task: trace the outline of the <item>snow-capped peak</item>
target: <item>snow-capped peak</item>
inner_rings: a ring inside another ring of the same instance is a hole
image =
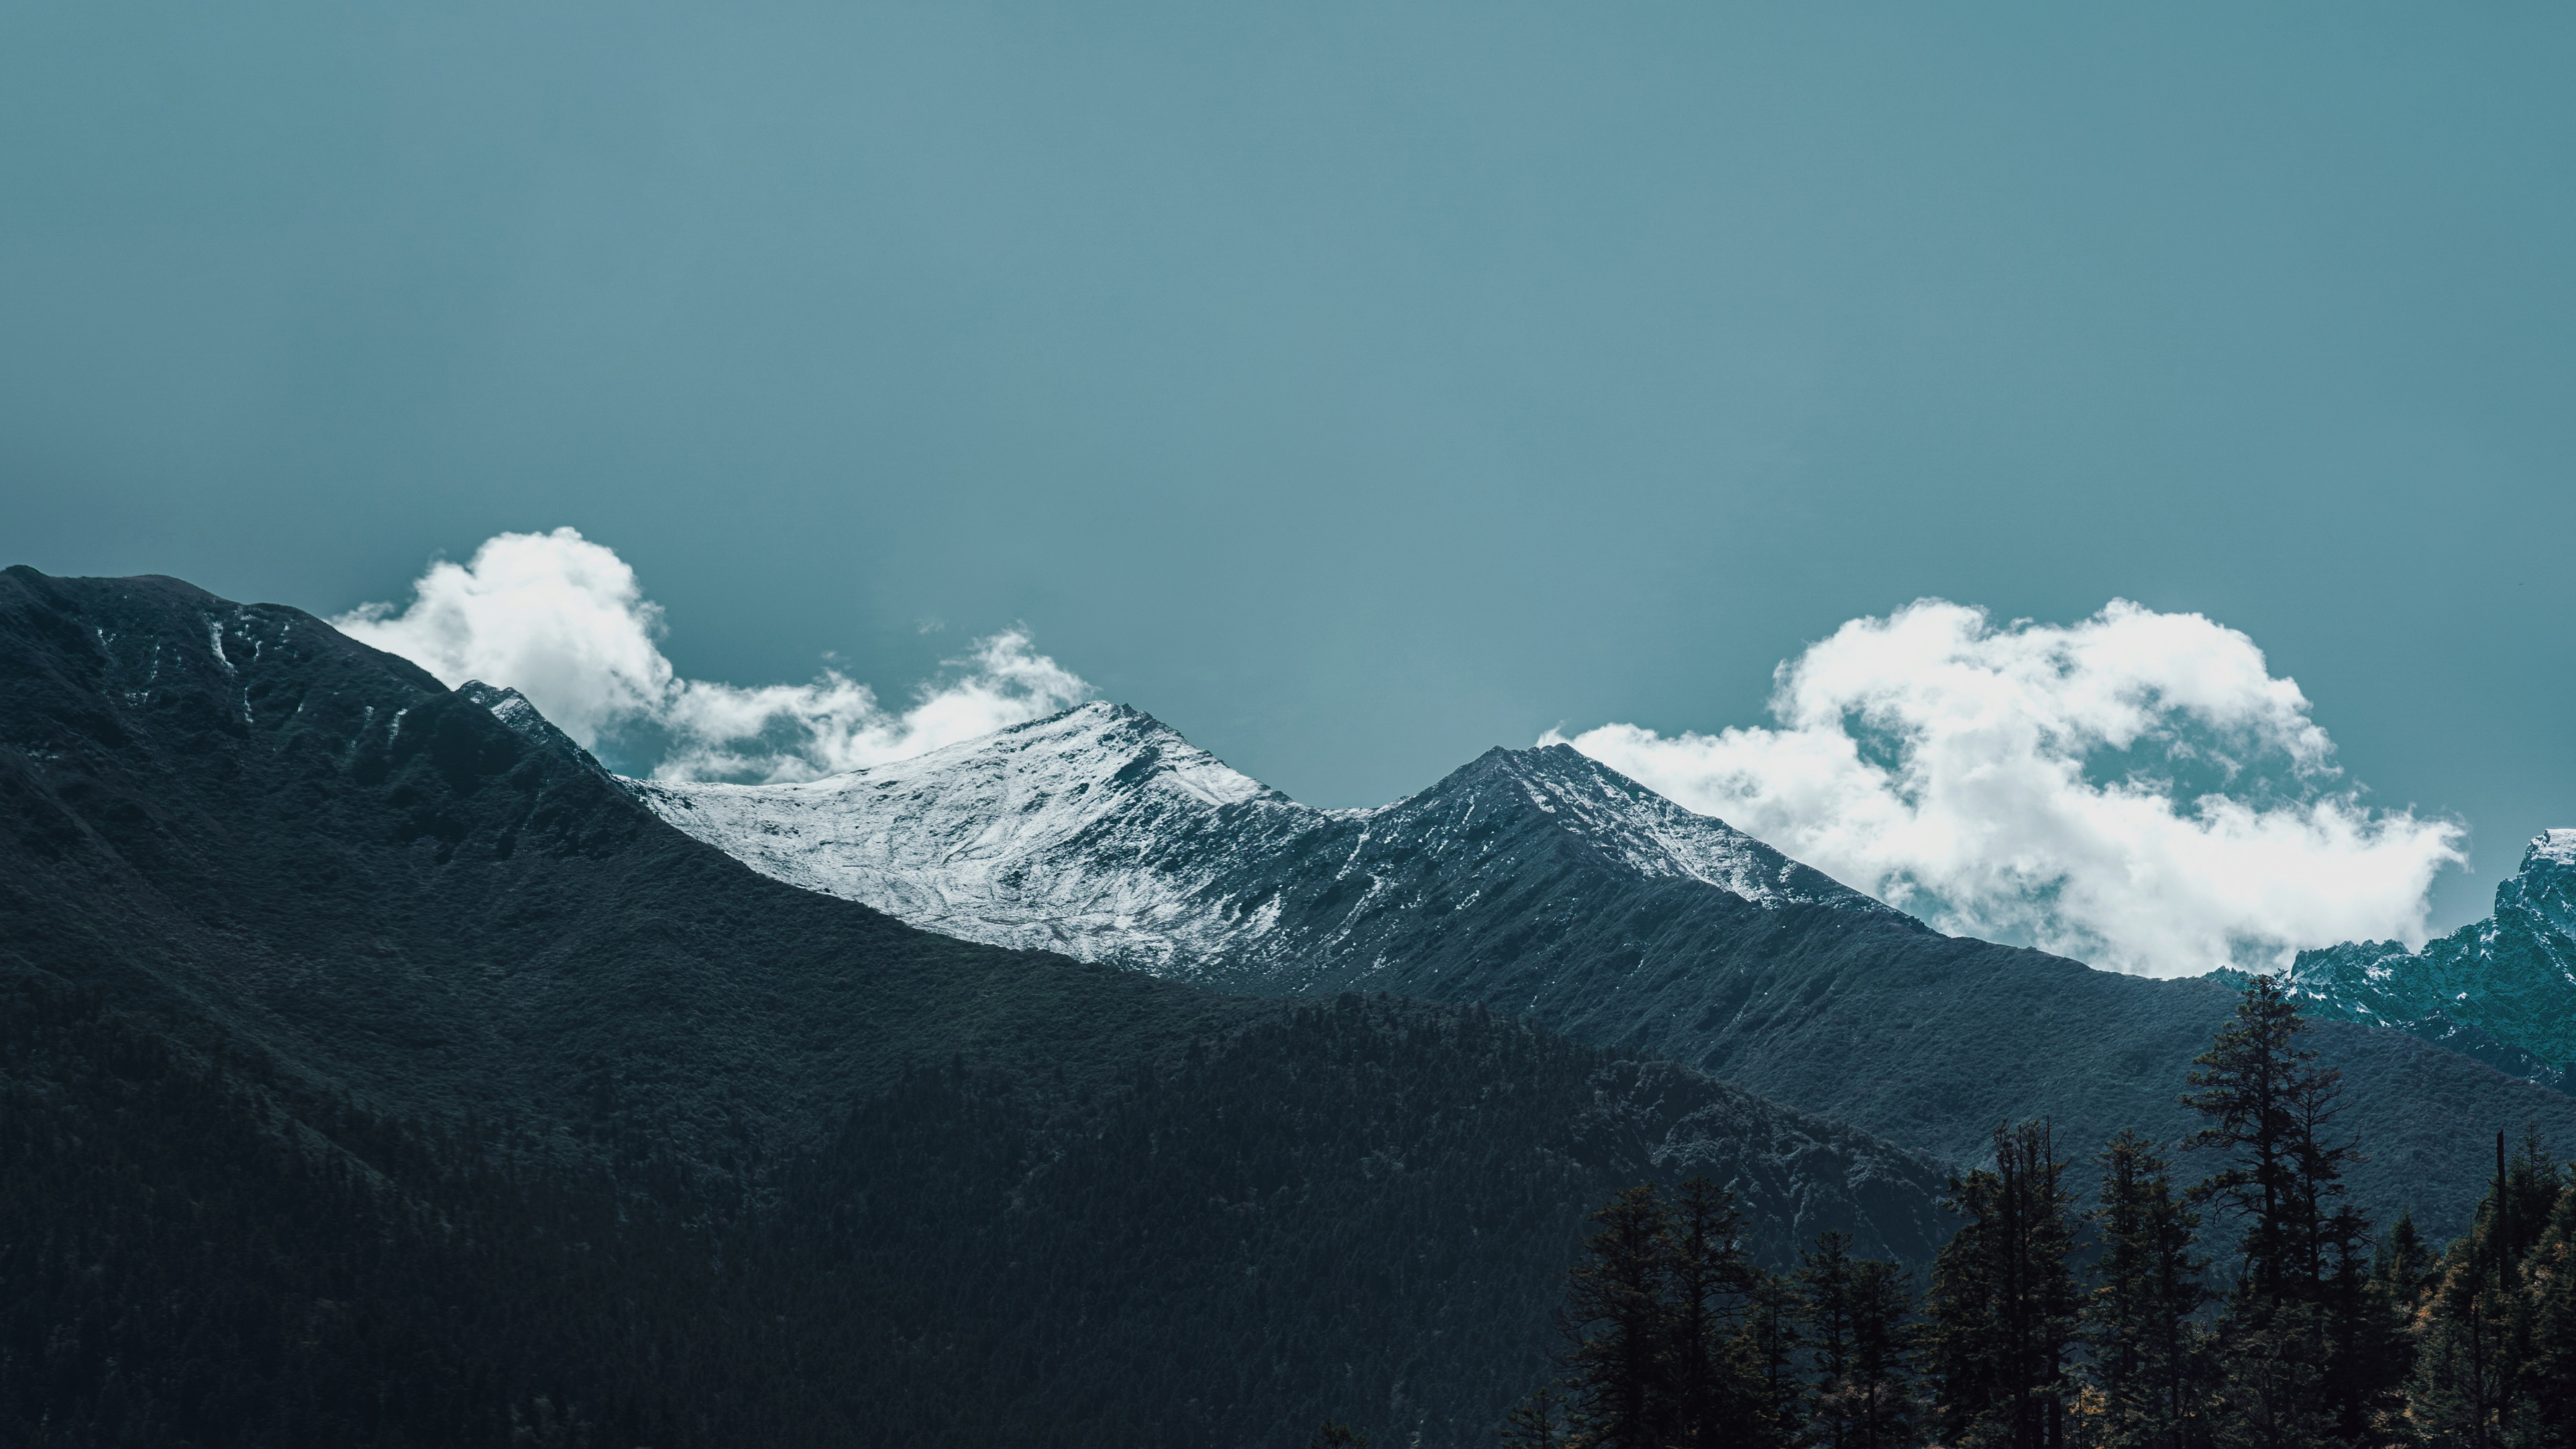
[[[1324,810],[1298,803],[1234,770],[1141,710],[1096,702],[914,758],[806,783],[763,785],[632,782],[635,792],[667,821],[779,880],[869,904],[916,925],[991,944],[1044,949],[1177,975],[1224,967],[1310,971],[1422,912],[1477,898],[1495,872],[1530,868],[1531,851],[1571,852],[1612,881],[1695,880],[1765,908],[1806,902],[1884,910],[1716,820],[1694,814],[1568,748],[1492,752],[1420,794],[1373,810]]]
[[[1094,703],[912,758],[810,782],[776,785],[634,782],[636,793],[668,821],[777,879],[865,903],[918,925],[971,939],[1151,966],[1169,966],[1204,944],[1188,898],[1229,864],[1229,822],[1250,812],[1257,836],[1317,825],[1329,818],[1243,776],[1141,710]]]
[[[1584,835],[1635,873],[1648,877],[1686,877],[1719,887],[1761,905],[1820,899],[1844,889],[1717,818],[1697,814],[1566,745],[1551,745],[1518,752],[1494,751],[1497,767],[1513,774],[1539,808],[1563,815],[1566,829]]]

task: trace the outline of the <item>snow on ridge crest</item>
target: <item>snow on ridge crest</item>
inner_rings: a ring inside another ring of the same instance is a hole
[[[2525,869],[2534,863],[2544,861],[2561,865],[2576,865],[2576,829],[2555,828],[2546,830],[2532,839],[2526,850]]]
[[[1189,975],[1223,962],[1273,961],[1284,970],[1334,948],[1366,914],[1415,910],[1445,888],[1423,883],[1446,872],[1482,870],[1497,812],[1523,811],[1633,877],[1696,880],[1762,906],[1864,901],[1715,819],[1700,816],[1568,749],[1498,750],[1426,791],[1373,810],[1324,810],[1302,804],[1236,771],[1141,710],[1096,702],[922,755],[810,782],[764,785],[632,781],[634,793],[668,822],[780,881],[861,902],[918,926],[990,944],[1047,950],[1166,974]],[[1353,905],[1326,905],[1310,898],[1315,869],[1369,878]]]
[[[1552,813],[1563,812],[1565,828],[1593,840],[1641,876],[1695,879],[1768,907],[1820,899],[1823,893],[1791,886],[1789,877],[1800,868],[1783,855],[1723,821],[1690,810],[1566,746],[1547,746],[1506,756],[1522,787]]]
[[[1204,895],[1230,864],[1221,818],[1245,806],[1292,830],[1330,820],[1235,771],[1148,715],[1124,706],[1094,703],[915,757],[816,781],[781,785],[635,783],[638,796],[671,823],[779,880],[861,902],[923,927],[997,945],[1061,951],[1084,958],[1167,970],[1246,927],[1240,912],[1223,931],[1211,925]]]

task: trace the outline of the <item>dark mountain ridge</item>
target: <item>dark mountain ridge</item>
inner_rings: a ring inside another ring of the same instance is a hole
[[[192,1062],[259,1061],[228,1132],[329,1149],[319,1170],[373,1182],[384,1211],[427,1213],[490,1162],[539,1164],[566,1206],[493,1221],[662,1221],[739,1274],[667,1296],[669,1335],[733,1333],[705,1305],[786,1296],[800,1335],[961,1382],[996,1383],[1001,1421],[931,1418],[920,1442],[1293,1443],[1327,1412],[1453,1444],[1477,1440],[1541,1368],[1551,1305],[1585,1209],[1630,1181],[1704,1173],[1735,1184],[1769,1261],[1825,1227],[1920,1264],[1943,1234],[1936,1163],[1686,1070],[1575,1044],[1481,1012],[1382,1000],[1253,1001],[1052,955],[969,944],[767,879],[663,824],[586,757],[438,681],[289,607],[233,604],[171,579],[71,580],[0,570],[0,936],[0,1007],[79,999],[87,1026],[10,1057],[10,1122],[33,1143],[97,1140],[85,1117],[187,1094]],[[737,1425],[789,1425],[756,1442],[827,1442],[859,1423],[834,1374],[726,1342],[700,1356],[748,1404]],[[463,1277],[504,1322],[543,1322],[581,1265],[551,1257],[563,1279]],[[306,1315],[332,1294],[280,1269],[251,1298]],[[174,1062],[130,1102],[111,1064],[139,1052]],[[87,1240],[109,1282],[152,1229]],[[537,1336],[512,1371],[542,1383],[568,1335]],[[174,1398],[138,1348],[121,1392]],[[63,1367],[62,1392],[100,1416],[110,1390]],[[45,1235],[76,1234],[42,1199],[9,1199]],[[127,1032],[145,1045],[86,1056],[81,1032]],[[415,1329],[442,1313],[396,1295],[384,1311]],[[179,1199],[149,1193],[120,1209],[157,1224]],[[701,1423],[698,1442],[743,1442],[748,1429]],[[30,1318],[27,1343],[73,1342]],[[351,1133],[348,1112],[398,1125]],[[37,1157],[77,1176],[90,1158]]]
[[[1362,988],[1512,1012],[1596,1045],[1677,1060],[1755,1092],[1955,1161],[1977,1161],[1998,1122],[2046,1116],[2078,1154],[2129,1126],[2171,1143],[2195,1124],[2178,1100],[2191,1063],[2229,1013],[2236,992],[2218,982],[2124,977],[2047,953],[1943,935],[1565,747],[1490,751],[1419,794],[1372,811],[1315,811],[1238,775],[1140,711],[1094,704],[917,759],[798,786],[637,785],[664,817],[782,879],[841,894],[977,939],[1032,941],[1233,990],[1294,996]],[[2327,1020],[2311,1040],[2348,1078],[2343,1125],[2371,1155],[2349,1175],[2356,1199],[2383,1225],[2410,1208],[2428,1232],[2446,1236],[2467,1226],[2492,1133],[2534,1123],[2553,1141],[2576,1141],[2576,1102],[2412,1035]]]

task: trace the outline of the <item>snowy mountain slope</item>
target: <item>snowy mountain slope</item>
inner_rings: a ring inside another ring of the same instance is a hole
[[[1681,1061],[1769,1098],[1959,1162],[1981,1159],[1997,1123],[2047,1115],[2078,1153],[2125,1125],[2171,1140],[2191,1125],[2177,1100],[2191,1061],[2229,1013],[2234,993],[2215,983],[2121,977],[2043,953],[1944,936],[1568,749],[1492,750],[1417,795],[1374,810],[1326,811],[1303,806],[1235,772],[1141,712],[1099,703],[906,762],[799,786],[631,785],[662,818],[776,878],[866,902],[917,925],[992,943],[1036,946],[1264,995],[1373,991],[1500,1008],[1594,1044]],[[2414,1037],[2328,1021],[2315,1039],[2354,1084],[2349,1122],[2373,1144],[2355,1191],[2385,1219],[2407,1206],[2442,1233],[2465,1221],[2469,1198],[2445,1184],[2474,1182],[2460,1123],[2576,1122],[2576,1103]]]
[[[2398,942],[2351,942],[2299,954],[2285,979],[2309,1013],[2398,1028],[2451,1043],[2508,1071],[2556,1085],[2565,1083],[2576,1056],[2576,829],[2554,829],[2530,840],[2516,874],[2498,885],[2492,916],[2411,951]]]
[[[769,786],[635,782],[633,788],[663,819],[780,880],[868,904],[916,925],[991,944],[1048,950],[1173,976],[1274,974],[1303,989],[1327,983],[1318,961],[1387,935],[1400,916],[1472,906],[1476,888],[1457,889],[1506,848],[1493,801],[1557,827],[1555,845],[1587,851],[1634,879],[1698,881],[1757,906],[1816,903],[1865,912],[1886,910],[1719,822],[1687,811],[1567,749],[1492,753],[1469,768],[1473,788],[1443,785],[1382,809],[1330,811],[1305,806],[1238,773],[1140,710],[1099,703],[920,757],[811,783]]]

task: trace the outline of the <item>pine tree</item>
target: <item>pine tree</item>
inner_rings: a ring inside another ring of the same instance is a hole
[[[1852,1449],[1857,1442],[1858,1405],[1850,1388],[1856,1350],[1853,1321],[1855,1264],[1849,1253],[1850,1235],[1829,1230],[1819,1236],[1814,1247],[1804,1252],[1794,1278],[1812,1371],[1805,1407],[1809,1441],[1823,1449]]]
[[[1950,1206],[1969,1220],[1937,1256],[1927,1307],[1926,1351],[1936,1390],[1936,1418],[1945,1443],[2007,1446],[2011,1449],[2054,1449],[2064,1443],[2065,1362],[2081,1298],[2067,1260],[2074,1240],[2071,1197],[2062,1182],[2066,1162],[2056,1157],[2048,1124],[2036,1120],[1994,1132],[1995,1165],[1952,1179]]]
[[[1797,1367],[1805,1344],[1800,1324],[1800,1296],[1793,1280],[1756,1269],[1748,1295],[1748,1301],[1737,1349],[1742,1373],[1748,1381],[1758,1414],[1747,1418],[1782,1443],[1793,1439],[1788,1428],[1798,1421],[1804,1390]]]
[[[2508,1163],[2498,1137],[2499,1170],[2466,1238],[2452,1245],[2420,1312],[2413,1376],[2407,1387],[2405,1421],[2427,1442],[2471,1449],[2521,1449],[2525,1446],[2565,1444],[2576,1423],[2576,1310],[2576,1286],[2567,1281],[2569,1230],[2576,1227],[2568,1176],[2533,1133],[2527,1133],[2522,1151]]]
[[[1671,1298],[1666,1328],[1672,1407],[1671,1444],[1686,1449],[1696,1446],[1747,1445],[1765,1442],[1770,1425],[1759,1381],[1740,1340],[1754,1270],[1740,1240],[1741,1222],[1730,1192],[1703,1177],[1682,1183],[1670,1212],[1666,1277]]]
[[[1847,1419],[1858,1432],[1851,1442],[1861,1449],[1887,1449],[1910,1440],[1918,1416],[1912,1382],[1912,1364],[1917,1333],[1911,1321],[1917,1309],[1908,1270],[1890,1260],[1862,1259],[1852,1262],[1847,1315],[1851,1334],[1851,1350],[1845,1390],[1857,1408],[1857,1420]]]
[[[1911,1381],[1913,1296],[1900,1263],[1852,1257],[1849,1234],[1827,1231],[1806,1254],[1795,1279],[1813,1376],[1806,1397],[1809,1442],[1827,1449],[1883,1449],[1903,1441],[1914,1420]]]
[[[1575,1342],[1568,1385],[1588,1449],[1663,1449],[1674,1423],[1670,1390],[1669,1305],[1671,1246],[1669,1217],[1653,1186],[1644,1185],[1624,1191],[1591,1216],[1597,1228],[1586,1242],[1586,1257],[1573,1271],[1565,1319]]]
[[[2253,978],[2229,1022],[2195,1063],[2183,1101],[2208,1121],[2185,1145],[2222,1154],[2220,1167],[2192,1189],[2192,1200],[2213,1204],[2240,1228],[2238,1276],[2218,1328],[2217,1352],[2224,1366],[2217,1398],[2217,1435],[2221,1443],[2272,1446],[2302,1445],[2322,1437],[2351,1442],[2365,1432],[2389,1387],[2371,1378],[2362,1250],[2370,1224],[2343,1204],[2342,1169],[2361,1157],[2356,1143],[2334,1140],[2341,1073],[2315,1065],[2315,1053],[2299,1040],[2309,1027],[2270,975]]]
[[[2531,1316],[2528,1357],[2520,1374],[2537,1443],[2545,1449],[2569,1449],[2576,1444],[2576,1165],[2558,1175],[2558,1192],[2542,1237],[2527,1261],[2526,1270]]]
[[[1702,1178],[1683,1183],[1669,1207],[1650,1184],[1625,1191],[1591,1216],[1595,1227],[1572,1274],[1560,1322],[1569,1340],[1563,1380],[1539,1390],[1509,1415],[1507,1444],[1605,1449],[1774,1449],[1785,1443],[1783,1393],[1795,1400],[1793,1292],[1752,1265],[1741,1243],[1741,1222],[1729,1191]]]
[[[2329,1202],[2341,1195],[2340,1168],[2360,1155],[2354,1146],[2327,1143],[2341,1073],[2314,1065],[2315,1053],[2298,1042],[2309,1026],[2270,976],[2259,976],[2248,986],[2231,1022],[2196,1061],[2183,1102],[2209,1119],[2185,1144],[2193,1150],[2215,1149],[2227,1155],[2223,1165],[2193,1189],[2193,1198],[2214,1203],[2241,1223],[2239,1300],[2261,1306],[2315,1301],[2327,1258],[2325,1231]]]
[[[1508,1412],[1501,1443],[1502,1449],[1563,1449],[1570,1443],[1573,1430],[1567,1416],[1568,1402],[1560,1386],[1552,1382],[1542,1385]]]
[[[2426,1289],[2438,1276],[2439,1255],[2424,1245],[2410,1209],[2402,1212],[2389,1233],[2381,1239],[2374,1256],[2371,1278],[2400,1320],[2410,1323]]]
[[[2192,1317],[2210,1297],[2199,1276],[2206,1263],[2193,1255],[2199,1219],[2176,1194],[2164,1160],[2149,1141],[2126,1129],[2107,1143],[2097,1159],[2103,1169],[2097,1209],[2090,1215],[2104,1247],[2092,1271],[2099,1285],[2087,1296],[2082,1312],[2082,1336],[2090,1352],[2090,1387],[2085,1397],[2088,1442],[2116,1449],[2183,1449],[2195,1441],[2202,1399],[2202,1345]]]

